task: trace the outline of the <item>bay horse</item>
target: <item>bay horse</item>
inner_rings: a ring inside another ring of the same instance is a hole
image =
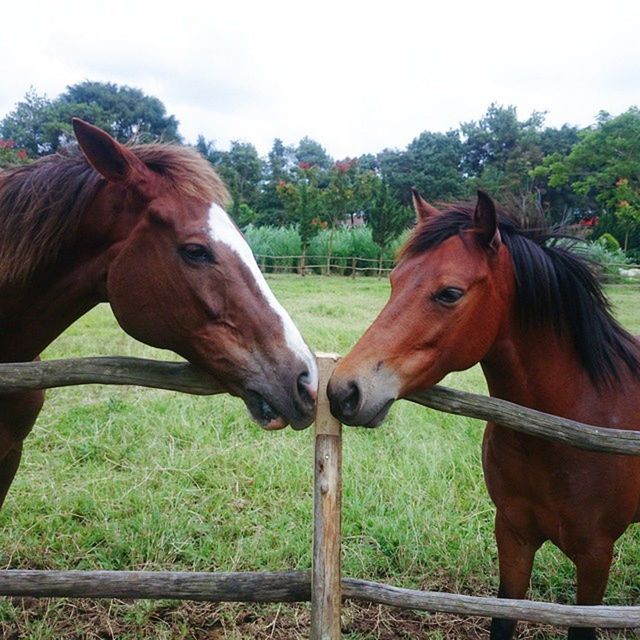
[[[391,275],[392,292],[386,305],[349,354],[338,364],[328,387],[332,413],[345,424],[375,426],[383,420],[393,400],[433,386],[448,373],[481,364],[491,395],[548,413],[591,424],[622,429],[640,429],[640,344],[615,321],[591,266],[550,230],[527,231],[497,208],[489,196],[479,191],[476,206],[456,206],[440,211],[413,192],[418,221]],[[486,425],[483,444],[483,468],[488,491],[496,507],[495,530],[499,563],[499,597],[521,599],[527,594],[535,552],[546,539],[552,541],[574,562],[577,572],[577,604],[600,604],[608,581],[614,543],[632,522],[640,521],[640,457],[590,452],[523,434],[491,422]],[[516,621],[493,619],[491,626],[491,640],[512,639]],[[594,628],[570,628],[567,636],[573,640],[595,639]]]
[[[0,362],[31,361],[69,325],[100,302],[109,302],[121,327],[133,337],[151,346],[173,350],[216,378],[229,393],[242,397],[255,421],[267,429],[307,427],[312,422],[318,381],[315,359],[286,311],[277,301],[261,273],[246,242],[224,209],[229,193],[208,162],[190,148],[174,145],[123,146],[101,129],[74,118],[78,148],[0,172]],[[44,403],[43,391],[0,394],[0,506],[4,500],[19,465],[24,441]]]

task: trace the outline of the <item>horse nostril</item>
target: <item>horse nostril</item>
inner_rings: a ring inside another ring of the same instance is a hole
[[[352,417],[357,413],[360,403],[361,394],[358,386],[356,382],[350,382],[341,403],[343,415],[346,417]]]
[[[305,371],[297,378],[297,390],[300,401],[306,406],[311,408],[314,406],[317,399],[317,391],[311,384],[311,377],[309,371]]]

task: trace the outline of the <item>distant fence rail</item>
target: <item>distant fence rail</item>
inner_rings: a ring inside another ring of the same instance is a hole
[[[640,627],[640,607],[578,606],[420,591],[341,576],[341,425],[330,415],[325,387],[339,357],[331,354],[319,354],[320,384],[315,430],[313,561],[311,572],[253,572],[231,573],[121,571],[60,571],[0,570],[0,595],[42,597],[158,598],[237,602],[288,602],[311,601],[311,635],[314,640],[335,640],[340,637],[340,600],[347,598],[413,609],[469,615],[507,618],[565,626],[620,628]],[[25,363],[0,364],[0,393],[84,384],[136,385],[203,395],[224,393],[223,387],[206,373],[185,362],[164,362],[134,358],[104,357]],[[440,411],[491,421],[539,437],[595,451],[640,455],[640,432],[603,428],[553,416],[501,400],[437,386],[406,399]]]
[[[299,255],[279,255],[255,254],[256,259],[262,271],[269,273],[300,273],[303,269],[304,273],[313,273],[326,275],[333,274],[355,277],[357,275],[381,275],[391,273],[395,261],[391,258],[369,258],[354,256],[324,255],[326,256],[310,255],[305,256]]]
[[[264,254],[258,253],[255,257],[262,271],[268,273],[289,273],[318,274],[327,275],[332,274],[355,277],[359,275],[385,275],[391,272],[395,264],[395,259],[386,257],[381,258],[371,258],[355,256],[327,255],[279,255]],[[640,284],[640,265],[623,263],[607,263],[599,275],[603,282],[635,284]]]

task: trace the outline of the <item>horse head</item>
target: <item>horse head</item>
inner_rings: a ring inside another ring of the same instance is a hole
[[[477,204],[472,212],[459,214],[466,217],[461,224],[453,224],[437,209],[425,201],[414,191],[413,198],[418,220],[416,227],[391,275],[391,296],[384,308],[350,352],[338,365],[330,381],[328,389],[332,412],[344,423],[371,426],[380,425],[395,399],[436,384],[450,371],[467,369],[482,359],[496,339],[505,309],[506,292],[513,280],[508,255],[501,242],[495,206],[490,197],[479,191]]]
[[[266,429],[282,428],[289,423],[295,428],[304,428],[312,422],[317,390],[317,371],[315,359],[285,309],[279,304],[263,277],[244,238],[225,211],[226,190],[209,165],[192,151],[169,146],[149,145],[153,152],[146,155],[142,144],[135,153],[98,128],[76,119],[73,126],[80,146],[87,160],[103,179],[91,206],[92,214],[78,231],[98,245],[101,237],[109,237],[102,296],[108,300],[121,327],[133,337],[152,346],[172,350],[213,375],[230,393],[242,397],[254,419]],[[156,157],[164,153],[161,163]]]

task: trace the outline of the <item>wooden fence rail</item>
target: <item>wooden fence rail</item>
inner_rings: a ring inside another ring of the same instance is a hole
[[[311,576],[309,571],[276,572],[240,572],[218,573],[196,572],[6,570],[0,572],[0,595],[18,597],[113,598],[122,599],[174,599],[219,602],[310,602],[312,597]],[[406,589],[380,583],[350,578],[341,578],[342,598],[420,610],[484,617],[497,617],[564,626],[605,626],[609,628],[627,628],[640,627],[640,607],[604,606],[573,606],[522,600],[510,600]]]
[[[144,386],[201,395],[215,394],[224,392],[221,386],[209,375],[184,362],[167,362],[125,357],[99,357],[28,363],[0,364],[0,392],[59,387],[90,383]],[[510,428],[542,438],[565,443],[589,450],[640,456],[640,432],[594,426],[547,414],[502,400],[455,390],[436,385],[429,390],[414,394],[406,399],[437,410],[483,420],[492,420]]]
[[[419,591],[340,576],[341,484],[341,425],[331,416],[326,396],[326,384],[337,361],[337,356],[323,353],[318,358],[321,379],[315,429],[314,530],[313,568],[311,572],[217,573],[112,571],[60,571],[0,570],[0,595],[44,597],[157,598],[245,602],[285,602],[312,601],[312,640],[337,640],[340,636],[340,604],[343,597],[388,605],[437,612],[516,619],[557,625],[617,628],[640,627],[640,607],[585,607]],[[164,362],[134,358],[105,357],[31,363],[0,364],[0,393],[84,384],[137,385],[202,395],[221,394],[225,390],[209,375],[184,362]],[[519,431],[591,450],[640,455],[640,432],[602,428],[549,415],[501,400],[436,386],[430,390],[412,395],[408,400],[445,412],[496,422]]]

